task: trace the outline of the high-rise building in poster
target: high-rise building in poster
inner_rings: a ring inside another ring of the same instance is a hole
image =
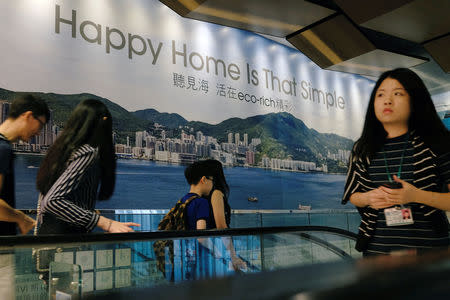
[[[135,142],[135,147],[141,148],[143,145],[143,137],[144,139],[143,133],[142,131],[138,131],[134,134],[136,135]]]
[[[200,142],[202,141],[203,137],[203,133],[201,131],[197,131],[196,134],[196,140]]]
[[[247,151],[246,154],[246,163],[250,165],[254,165],[255,163],[255,153],[251,151]]]

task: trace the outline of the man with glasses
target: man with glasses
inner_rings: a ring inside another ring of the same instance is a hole
[[[16,223],[22,235],[28,233],[35,225],[35,221],[20,211],[15,209],[14,174],[13,153],[11,143],[20,140],[27,142],[34,136],[40,133],[49,118],[50,114],[47,104],[41,99],[32,95],[28,94],[15,99],[10,106],[8,118],[0,125],[0,235],[16,235]]]

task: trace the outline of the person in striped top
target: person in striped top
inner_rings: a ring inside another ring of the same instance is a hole
[[[352,150],[342,203],[345,204],[349,201],[356,206],[361,216],[356,249],[366,255],[381,254],[388,254],[392,251],[410,249],[419,250],[449,246],[449,224],[445,212],[450,210],[450,134],[438,116],[429,93],[420,77],[411,70],[400,68],[383,73],[376,83],[371,95],[366,115],[363,131]]]
[[[96,213],[94,208],[97,199],[106,200],[112,196],[115,184],[115,170],[116,166],[114,149],[112,141],[112,120],[111,115],[107,108],[101,101],[93,99],[87,99],[78,104],[66,123],[63,132],[49,149],[40,167],[37,178],[37,187],[40,192],[38,204],[38,234],[87,233],[98,227],[107,232],[115,233],[133,231],[132,226],[139,226],[139,224],[128,222],[123,223],[106,218]]]

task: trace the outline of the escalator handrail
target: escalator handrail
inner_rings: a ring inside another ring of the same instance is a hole
[[[299,233],[298,233],[301,237],[306,239],[328,250],[345,259],[350,259],[352,261],[353,257],[343,250],[336,246],[319,237],[312,235],[308,233],[301,232]]]
[[[182,239],[200,237],[240,236],[247,235],[257,235],[296,232],[319,232],[332,234],[341,236],[352,240],[356,240],[357,234],[343,229],[324,226],[282,226],[280,227],[263,227],[235,228],[219,230],[167,231],[137,232],[108,234],[102,233],[44,235],[35,236],[31,235],[7,236],[0,236],[0,246],[21,246],[43,244],[56,244],[65,243],[70,244],[77,243],[100,242],[114,242],[135,241],[150,240],[173,239]]]

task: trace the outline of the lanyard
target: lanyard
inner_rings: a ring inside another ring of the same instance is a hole
[[[404,144],[401,156],[399,167],[397,174],[397,178],[401,178],[401,176],[403,161],[406,148],[408,144],[409,138],[409,131],[407,135],[405,138]],[[389,182],[391,182],[392,184],[393,180],[391,174],[389,170],[385,152],[384,147],[382,148],[385,165],[386,171],[388,178]]]

